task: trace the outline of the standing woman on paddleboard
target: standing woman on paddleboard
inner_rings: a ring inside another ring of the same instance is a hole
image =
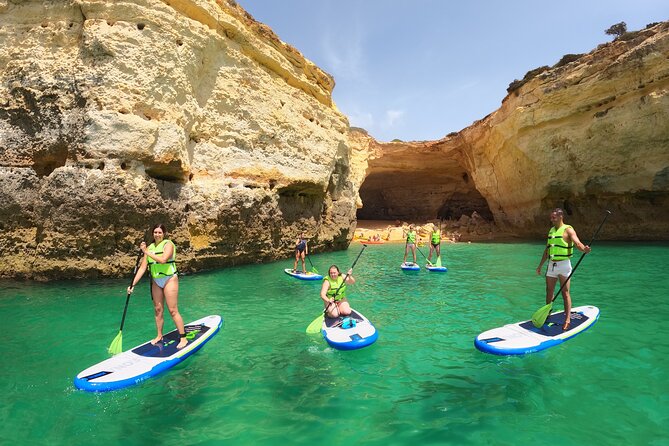
[[[144,254],[141,265],[134,278],[131,285],[127,290],[129,294],[133,292],[134,287],[148,268],[151,276],[151,294],[154,306],[157,336],[150,342],[155,345],[162,341],[164,320],[164,304],[166,303],[171,316],[180,335],[180,341],[176,348],[184,348],[188,342],[185,332],[183,319],[178,310],[178,278],[176,266],[176,249],[174,243],[170,240],[165,238],[167,232],[164,225],[160,223],[154,226],[152,231],[154,242],[147,247],[145,242],[140,243],[140,248]]]
[[[296,272],[298,261],[301,260],[302,268],[302,272],[306,273],[305,260],[305,255],[308,255],[308,247],[304,232],[301,232],[300,237],[296,240],[295,251],[295,259],[294,263],[293,272]]]
[[[565,283],[572,270],[570,259],[572,255],[574,246],[584,253],[591,253],[591,248],[581,242],[572,226],[564,224],[564,211],[560,208],[556,208],[550,213],[550,218],[552,225],[548,233],[547,245],[544,251],[539,265],[536,270],[537,274],[541,276],[541,270],[545,261],[548,260],[548,265],[546,273],[546,303],[549,304],[553,301],[555,286],[559,277],[562,288],[562,292],[564,304],[565,320],[563,327],[563,331],[568,330],[570,325],[571,300],[570,293],[570,283]]]
[[[320,296],[324,303],[326,317],[336,318],[342,316],[347,316],[351,314],[351,308],[346,297],[346,284],[352,284],[356,282],[352,275],[352,270],[351,268],[343,278],[337,265],[332,265],[329,269],[328,276],[324,278]]]
[[[429,253],[427,259],[430,264],[433,252],[437,253],[436,254],[437,260],[440,256],[441,231],[442,230],[433,224],[433,229],[430,236],[430,248]]]
[[[406,263],[406,261],[409,249],[413,250],[412,251],[413,259],[413,263],[416,264],[417,262],[416,255],[416,251],[417,235],[413,224],[410,225],[407,233],[406,234],[406,238],[405,251],[404,256],[403,263]]]

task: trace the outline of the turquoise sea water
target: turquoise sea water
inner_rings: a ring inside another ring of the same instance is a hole
[[[187,323],[209,314],[220,314],[225,321],[220,333],[195,355],[156,378],[120,391],[98,394],[75,390],[71,381],[78,372],[107,357],[106,349],[118,332],[128,280],[86,282],[0,283],[0,317],[3,327],[0,368],[0,443],[66,445],[111,444],[197,445],[356,444],[376,445],[581,444],[669,445],[669,395],[668,276],[669,244],[598,243],[576,271],[571,288],[575,306],[588,304],[600,307],[600,320],[588,331],[557,347],[522,357],[498,357],[476,351],[472,341],[479,332],[508,323],[527,319],[543,304],[544,280],[533,272],[542,251],[542,243],[443,245],[448,274],[400,271],[404,244],[369,245],[354,270],[357,283],[348,290],[352,306],[370,318],[379,330],[379,341],[363,350],[345,352],[330,349],[320,335],[307,336],[304,329],[320,313],[319,282],[297,281],[282,272],[292,260],[181,277],[180,309]],[[129,349],[155,336],[146,278],[132,297],[123,333],[123,348]],[[333,262],[347,269],[362,247],[357,243],[344,252],[311,256],[315,265],[323,274]],[[174,328],[168,315],[165,328]]]

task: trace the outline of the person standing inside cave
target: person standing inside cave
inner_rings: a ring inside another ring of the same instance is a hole
[[[564,305],[565,321],[563,327],[564,331],[569,330],[571,310],[570,284],[567,280],[572,270],[570,259],[572,255],[574,246],[585,254],[591,252],[591,248],[581,242],[572,226],[564,223],[564,211],[560,208],[555,208],[550,215],[552,226],[548,233],[547,245],[543,252],[542,258],[536,270],[537,275],[541,275],[541,270],[544,263],[548,259],[548,265],[546,273],[546,304],[550,304],[553,299],[555,286],[559,278],[562,291]]]
[[[408,232],[406,232],[406,238],[405,251],[404,256],[403,263],[406,263],[407,256],[410,249],[411,249],[413,257],[413,263],[415,264],[417,263],[416,254],[416,243],[417,235],[413,224],[409,226]]]
[[[295,248],[295,260],[294,262],[293,273],[297,272],[298,261],[301,260],[302,268],[301,272],[306,272],[305,261],[305,256],[308,255],[308,245],[307,240],[303,231],[299,237],[296,241]]]

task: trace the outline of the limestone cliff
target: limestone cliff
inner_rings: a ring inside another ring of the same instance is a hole
[[[455,218],[475,212],[495,220],[497,226],[518,236],[541,237],[549,226],[548,211],[557,206],[564,207],[568,214],[565,220],[578,226],[582,237],[587,241],[608,208],[614,214],[602,234],[603,238],[669,240],[669,23],[665,22],[621,37],[613,42],[601,45],[589,54],[566,56],[554,66],[533,70],[521,81],[514,82],[500,109],[463,130],[438,141],[404,143],[400,142],[386,143],[368,142],[370,156],[360,191],[362,206],[357,215],[369,219],[434,219],[439,216]]]
[[[334,80],[238,7],[233,0],[136,0],[131,2],[94,0],[0,1],[0,277],[21,277],[38,279],[129,275],[139,241],[147,238],[150,224],[164,221],[177,245],[181,270],[191,270],[289,257],[298,231],[305,230],[314,250],[344,248],[354,233],[357,193],[348,168],[352,154],[348,141],[348,122],[331,100]]]

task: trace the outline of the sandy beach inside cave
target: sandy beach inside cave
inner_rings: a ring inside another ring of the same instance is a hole
[[[404,242],[409,225],[414,224],[417,231],[419,243],[427,243],[431,232],[434,226],[439,227],[439,222],[409,222],[378,220],[358,220],[353,241],[360,240],[372,240],[376,235],[384,242]],[[447,230],[447,224],[442,223],[442,242],[456,242],[461,241],[462,235],[461,231],[451,230]]]
[[[364,240],[372,240],[377,235],[381,241],[391,243],[398,242],[405,243],[406,232],[410,224],[414,224],[418,235],[418,243],[423,244],[429,243],[430,234],[434,227],[439,228],[441,223],[442,242],[449,243],[487,241],[512,241],[518,239],[511,234],[500,231],[495,224],[484,219],[475,212],[470,216],[463,215],[457,220],[412,221],[384,220],[358,220],[353,241]]]

